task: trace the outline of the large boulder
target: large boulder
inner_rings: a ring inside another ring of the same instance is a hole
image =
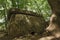
[[[14,9],[10,9],[7,16],[8,16],[7,20],[8,19],[7,29],[8,35],[12,36],[12,37],[16,36],[23,35],[31,33],[31,34],[38,33],[39,34],[43,32],[45,27],[46,27],[45,23],[46,24],[44,19],[43,16],[31,11],[22,10],[18,9],[14,8],[16,9],[12,8]]]

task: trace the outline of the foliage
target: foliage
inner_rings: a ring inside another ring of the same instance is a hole
[[[40,15],[41,14],[43,14],[44,18],[48,20],[49,16],[50,16],[51,10],[48,4],[47,0],[0,0],[0,20],[3,20],[0,22],[0,26],[1,28],[4,24],[5,28],[7,24],[7,19],[6,21],[7,15],[6,16],[7,12],[7,9],[12,8],[17,8],[30,11],[36,12]]]

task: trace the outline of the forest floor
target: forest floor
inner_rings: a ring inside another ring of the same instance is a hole
[[[40,39],[41,37],[42,36],[35,34],[35,35],[27,34],[27,35],[16,37],[13,39],[11,40],[42,40]],[[0,32],[0,38],[3,37],[5,34],[6,33]],[[4,40],[6,40],[5,38]],[[8,38],[7,40],[9,40]],[[0,39],[0,40],[1,40],[2,39]]]
[[[16,37],[14,39],[11,39],[11,40],[50,40],[55,37],[54,36],[46,36],[46,34],[43,34],[43,35],[37,35],[37,33],[34,34],[33,36],[32,34],[27,34],[23,36]],[[3,37],[6,34],[2,32],[0,32],[0,38]],[[2,39],[2,40],[6,40],[6,39]],[[10,39],[7,39],[7,40],[10,40]],[[5,38],[7,38],[5,37]],[[0,39],[1,40],[1,39]]]
[[[28,35],[17,37],[19,38],[15,38],[12,40],[39,40],[40,36],[35,34],[35,35],[28,34]]]

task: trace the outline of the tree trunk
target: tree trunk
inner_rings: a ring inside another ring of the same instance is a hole
[[[60,0],[48,0],[48,2],[50,5],[52,10],[52,14],[50,18],[50,22],[48,27],[45,29],[50,33],[52,33],[49,35],[54,37],[50,39],[53,40],[60,40]]]

